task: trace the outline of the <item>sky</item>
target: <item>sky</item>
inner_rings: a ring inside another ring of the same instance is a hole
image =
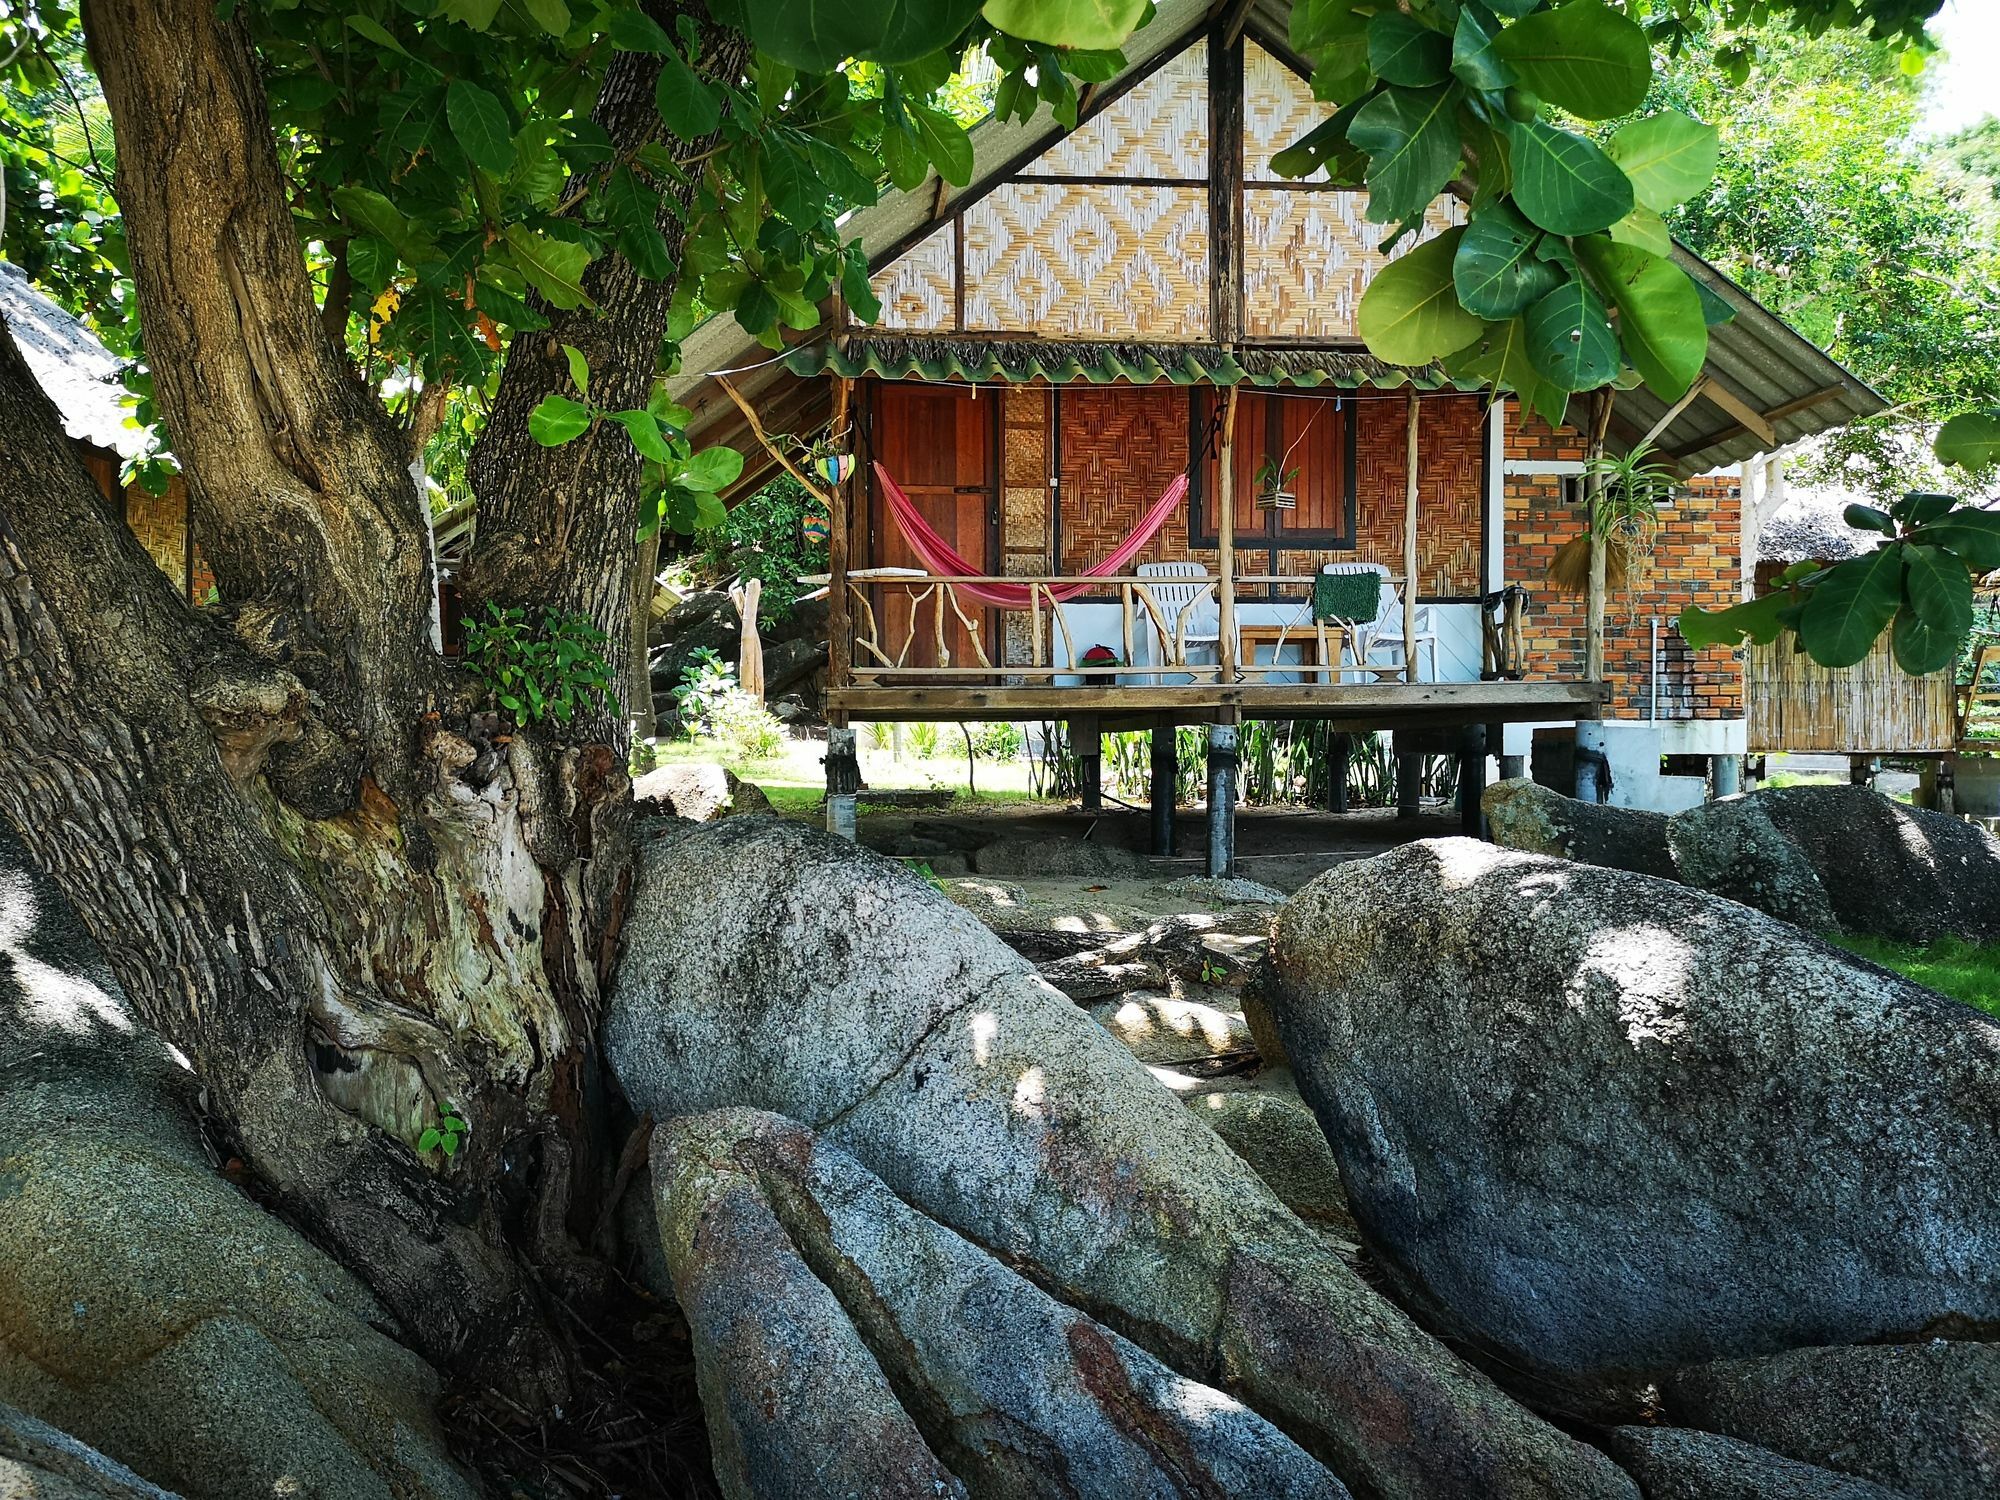
[[[1926,126],[1934,134],[1947,135],[1977,122],[1988,113],[2000,113],[2000,0],[1947,0],[1946,8],[1932,24],[1931,30],[1948,55],[1930,65],[1936,76],[1931,84]]]

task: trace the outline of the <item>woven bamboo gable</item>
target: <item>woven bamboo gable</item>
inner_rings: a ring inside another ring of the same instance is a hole
[[[1041,154],[961,205],[947,220],[876,271],[871,283],[883,306],[878,329],[938,334],[1031,334],[1054,338],[1195,343],[1215,338],[1212,297],[1209,48],[1199,43],[1173,56]],[[1246,338],[1279,341],[1353,341],[1360,295],[1387,259],[1379,248],[1393,228],[1366,220],[1367,194],[1278,178],[1271,158],[1323,119],[1327,109],[1286,62],[1250,40],[1243,48],[1244,97],[1241,288]],[[1421,239],[1463,222],[1463,206],[1447,196],[1431,206]]]

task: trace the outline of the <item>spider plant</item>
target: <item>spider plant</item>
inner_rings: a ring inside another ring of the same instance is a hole
[[[1606,544],[1606,588],[1618,592],[1640,586],[1649,567],[1658,526],[1658,507],[1670,499],[1674,485],[1672,471],[1654,460],[1652,448],[1642,445],[1623,455],[1604,454],[1585,460],[1583,475],[1587,510],[1584,530],[1559,547],[1548,569],[1548,581],[1560,592],[1581,596],[1588,591],[1592,540],[1600,537]]]

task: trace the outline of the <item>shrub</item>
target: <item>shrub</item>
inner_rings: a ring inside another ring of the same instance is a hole
[[[537,609],[489,604],[484,613],[464,623],[463,660],[503,708],[522,726],[545,718],[567,724],[577,712],[608,708],[614,684],[606,654],[608,639],[585,615],[548,608]]]
[[[757,577],[764,583],[758,614],[767,624],[787,618],[806,586],[799,581],[803,575],[828,571],[827,545],[804,542],[801,519],[821,509],[797,481],[782,475],[753,495],[732,505],[722,526],[700,533],[705,570],[719,577]]]
[[[1018,726],[1009,721],[971,725],[973,751],[978,757],[1000,762],[1011,761],[1019,757],[1025,746],[1025,739]]]

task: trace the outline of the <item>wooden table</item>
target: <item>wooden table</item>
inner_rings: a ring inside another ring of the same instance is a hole
[[[1279,672],[1294,672],[1304,681],[1319,681],[1325,669],[1331,667],[1336,681],[1349,645],[1349,628],[1339,623],[1318,624],[1308,620],[1297,624],[1241,624],[1236,628],[1239,647],[1238,672],[1268,677]],[[1278,662],[1281,647],[1298,647],[1301,661],[1289,664]],[[1271,646],[1274,660],[1268,664],[1256,663],[1256,653],[1259,646]]]

